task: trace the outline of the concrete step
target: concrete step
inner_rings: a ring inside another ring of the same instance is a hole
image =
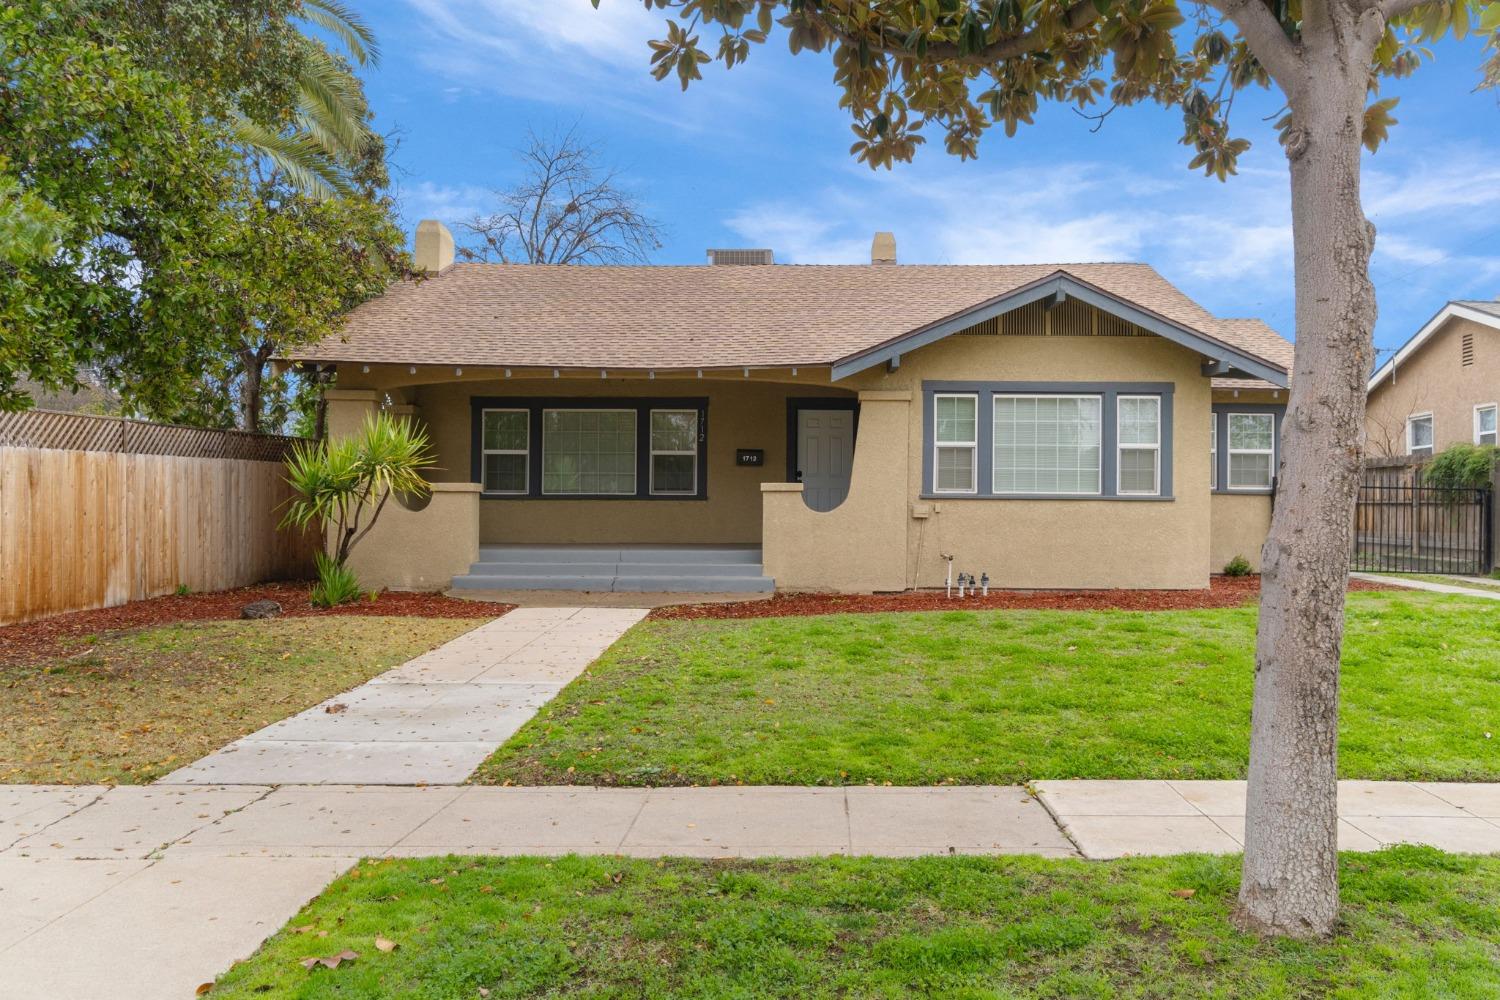
[[[470,575],[545,576],[571,575],[590,576],[672,576],[685,575],[708,576],[759,576],[762,572],[760,564],[747,562],[713,563],[600,562],[529,562],[484,561],[470,565]]]
[[[599,563],[760,564],[762,556],[759,546],[631,545],[599,546],[583,545],[485,545],[480,548],[480,563]]]
[[[454,589],[486,590],[537,590],[641,592],[762,593],[774,591],[774,581],[764,576],[737,575],[733,576],[676,574],[670,575],[583,575],[558,572],[553,575],[511,575],[499,573],[471,574],[455,578],[452,583]]]

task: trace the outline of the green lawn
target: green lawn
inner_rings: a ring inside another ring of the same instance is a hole
[[[1475,998],[1500,996],[1500,858],[1445,855],[1427,848],[1406,847],[1342,858],[1343,912],[1339,936],[1325,944],[1264,941],[1237,933],[1227,920],[1238,883],[1238,858],[1193,856],[1100,863],[1013,858],[846,859],[744,862],[569,857],[557,859],[446,858],[366,861],[308,906],[250,960],[232,969],[212,990],[213,997],[464,1000],[530,997],[605,998],[997,998]],[[336,969],[303,967],[301,959],[336,955],[347,948],[359,956]],[[377,937],[397,947],[382,952]]]
[[[1006,783],[1045,778],[1242,778],[1247,757],[1255,608],[1190,612],[951,612],[736,621],[647,622],[637,627],[486,762],[475,781],[525,784],[887,783]],[[1343,691],[1340,769],[1352,778],[1500,780],[1500,604],[1410,591],[1350,594]]]
[[[32,664],[0,666],[0,783],[146,783],[263,726],[295,714],[477,626],[480,621],[350,616],[177,624],[106,636],[69,639],[67,655]]]

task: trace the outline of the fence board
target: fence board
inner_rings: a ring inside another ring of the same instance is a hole
[[[290,491],[279,462],[220,458],[0,446],[0,625],[64,612],[109,606],[170,593],[181,584],[198,591],[226,589],[271,579],[307,576],[317,536],[279,531],[277,525]]]

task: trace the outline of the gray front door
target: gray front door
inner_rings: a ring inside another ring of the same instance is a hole
[[[829,511],[841,504],[848,494],[854,445],[855,413],[852,409],[801,409],[797,411],[797,465],[804,487],[804,499],[808,507],[816,511]]]

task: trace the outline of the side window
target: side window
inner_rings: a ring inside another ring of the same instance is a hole
[[[934,397],[934,493],[974,493],[976,489],[977,469],[977,396],[972,394],[939,394]]]

